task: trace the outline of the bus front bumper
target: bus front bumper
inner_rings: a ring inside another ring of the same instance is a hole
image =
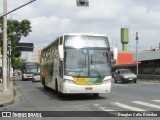
[[[79,85],[67,83],[63,82],[62,84],[63,88],[61,88],[61,92],[65,94],[80,93],[109,93],[111,90],[111,83],[104,84],[98,85]]]

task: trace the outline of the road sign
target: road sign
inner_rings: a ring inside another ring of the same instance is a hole
[[[19,43],[19,45],[17,46],[20,51],[33,51],[34,44],[32,43]]]

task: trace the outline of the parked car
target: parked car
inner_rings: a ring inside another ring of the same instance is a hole
[[[135,83],[137,82],[137,75],[136,75],[129,69],[118,69],[114,72],[113,79],[114,77],[114,82],[117,83],[117,81],[121,81],[123,83],[127,82],[132,81]]]
[[[13,76],[18,76],[18,74],[19,76],[18,71],[14,71],[13,74]]]
[[[16,76],[21,75],[21,71],[19,70],[14,70],[13,75],[14,76]]]
[[[38,72],[39,73],[34,73],[32,76],[32,82],[36,82],[40,81],[40,73]]]

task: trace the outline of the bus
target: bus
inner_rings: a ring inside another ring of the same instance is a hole
[[[94,95],[92,96],[99,96],[99,93],[109,93],[111,90],[111,81],[112,77],[111,70],[111,56],[110,47],[108,39],[106,35],[99,34],[79,33],[67,33],[69,34],[64,34],[60,36],[42,50],[41,55],[41,82],[45,89],[46,88],[50,88],[54,90],[59,94],[61,95],[65,94],[90,93]]]
[[[37,73],[40,73],[40,64],[39,64],[35,62],[28,62],[24,63],[21,69],[22,75],[22,80],[30,80],[28,79],[32,80],[32,76]]]

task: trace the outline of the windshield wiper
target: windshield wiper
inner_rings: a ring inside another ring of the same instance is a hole
[[[101,78],[101,75],[95,64],[94,65],[92,61],[93,70],[97,73],[99,78]]]
[[[78,74],[77,77],[80,77],[80,75],[82,72],[82,70],[83,72],[85,67],[86,69],[86,65],[84,65],[80,70],[79,72],[78,70]]]

